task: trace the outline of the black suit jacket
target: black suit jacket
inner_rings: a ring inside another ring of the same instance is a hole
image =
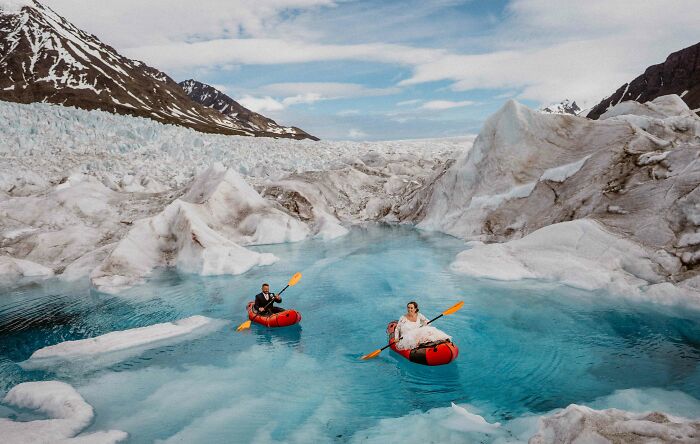
[[[272,309],[273,304],[276,302],[281,303],[283,298],[271,292],[269,294],[272,298],[272,303],[270,300],[266,300],[262,292],[255,296],[255,302],[254,307],[257,312],[262,313],[270,313]],[[264,312],[262,311],[267,305],[267,309]]]

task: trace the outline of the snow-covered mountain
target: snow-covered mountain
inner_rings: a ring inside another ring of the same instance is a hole
[[[211,86],[192,79],[180,82],[180,85],[191,99],[203,106],[217,110],[241,128],[260,135],[266,135],[272,137],[278,137],[283,135],[297,139],[307,139],[317,140],[319,139],[311,135],[296,127],[284,127],[279,125],[273,120],[247,109],[225,94]]]
[[[566,114],[577,115],[581,112],[581,108],[577,105],[575,101],[571,101],[568,99],[566,99],[556,104],[552,104],[541,109],[541,111],[547,113],[562,114]]]
[[[700,112],[700,42],[689,47],[670,54],[664,62],[647,68],[644,73],[630,82],[623,85],[613,94],[600,102],[587,113],[588,118],[597,119],[611,107],[625,101],[632,100],[642,103],[647,102],[664,95],[675,94],[681,97],[692,111]]]
[[[94,36],[82,31],[49,8],[33,0],[9,0],[0,3],[0,100],[24,103],[46,102],[86,109],[98,109],[114,113],[151,118],[160,122],[185,126],[202,132],[256,136],[297,137],[301,134],[282,131],[273,134],[269,131],[259,130],[250,125],[244,125],[190,99],[178,84],[164,73],[141,62],[126,58]]]

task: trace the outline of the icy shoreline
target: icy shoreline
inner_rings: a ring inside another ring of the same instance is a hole
[[[413,437],[408,442],[438,441],[443,442],[483,442],[503,444],[527,443],[532,444],[561,443],[592,443],[609,444],[621,442],[651,442],[696,443],[700,432],[700,421],[688,417],[700,417],[700,401],[681,393],[656,389],[626,389],[593,401],[589,406],[575,404],[540,415],[520,416],[503,423],[486,421],[475,406],[460,406],[453,403],[451,407],[436,408],[424,413],[417,413],[402,417],[383,419],[373,428],[356,433],[350,441],[354,443],[364,442],[375,443],[387,442],[400,434]],[[673,414],[659,413],[660,408]]]

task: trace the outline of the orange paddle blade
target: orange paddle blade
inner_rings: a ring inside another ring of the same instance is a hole
[[[250,327],[252,321],[248,320],[244,322],[237,327],[236,331],[241,331]]]
[[[444,315],[448,315],[452,314],[461,309],[464,305],[464,301],[460,301],[460,302],[447,309],[447,310],[442,313]]]
[[[362,360],[366,360],[371,359],[377,356],[381,353],[382,349],[378,349],[368,354],[361,357]]]
[[[300,272],[296,272],[289,281],[288,284],[289,286],[293,286],[302,278],[302,274]]]

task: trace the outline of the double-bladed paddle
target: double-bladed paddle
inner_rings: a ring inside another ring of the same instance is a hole
[[[292,276],[287,285],[275,296],[281,295],[288,287],[296,285],[303,275],[299,271]],[[236,331],[241,331],[250,327],[252,320],[248,319],[237,327]],[[273,297],[264,308],[264,311],[276,299]],[[253,319],[254,320],[258,316],[257,312]]]
[[[460,301],[440,314],[440,315],[434,318],[429,321],[425,325],[429,324],[443,316],[452,314],[456,312],[462,308],[464,304],[464,301]],[[392,342],[389,343],[389,344],[368,354],[361,357],[362,360],[368,360],[374,358],[379,355],[382,351],[391,346]]]

